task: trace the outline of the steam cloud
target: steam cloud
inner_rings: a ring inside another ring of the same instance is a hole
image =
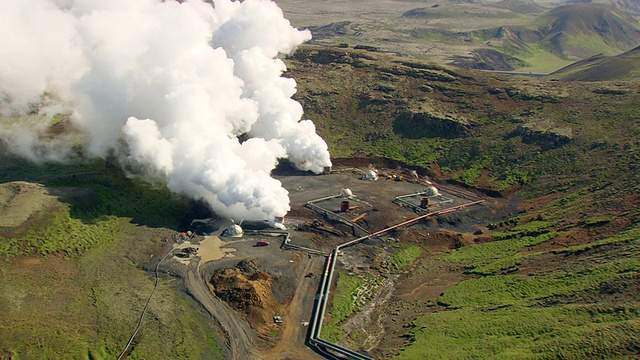
[[[213,5],[199,0],[181,2],[153,0],[0,0],[0,122],[0,137],[14,151],[32,159],[69,160],[70,144],[84,142],[86,154],[101,157],[115,152],[122,163],[156,179],[163,179],[170,189],[207,202],[216,213],[238,219],[272,219],[286,214],[289,209],[288,192],[270,174],[280,158],[288,158],[300,169],[318,172],[331,164],[326,143],[317,135],[312,121],[302,120],[302,106],[291,98],[297,88],[294,80],[282,77],[285,66],[277,55],[289,53],[311,37],[309,31],[299,31],[291,26],[275,3],[264,0],[247,0],[240,2],[216,0]],[[84,139],[43,137],[43,131],[59,113],[71,114],[71,123],[85,134]],[[245,133],[250,138],[242,143],[237,137]]]

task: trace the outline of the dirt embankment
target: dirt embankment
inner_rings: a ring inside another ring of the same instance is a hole
[[[272,275],[266,272],[257,270],[257,267],[251,261],[241,261],[237,268],[227,268],[217,270],[210,281],[215,294],[230,305],[237,311],[243,314],[251,326],[262,335],[268,335],[271,330],[275,327],[272,317],[280,311],[280,307],[275,298],[271,290],[274,279]]]

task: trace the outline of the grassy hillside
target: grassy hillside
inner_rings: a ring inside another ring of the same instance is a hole
[[[637,353],[640,276],[640,185],[636,176],[640,171],[640,93],[635,82],[578,83],[515,77],[454,69],[372,51],[308,46],[287,60],[288,74],[299,82],[296,96],[325,139],[336,162],[346,158],[361,158],[371,162],[396,161],[415,168],[420,174],[473,189],[497,204],[513,203],[513,213],[499,223],[478,223],[482,234],[458,249],[433,250],[427,241],[404,244],[392,260],[404,275],[453,277],[445,290],[413,301],[390,301],[383,310],[389,315],[393,306],[415,309],[415,316],[394,326],[399,335],[389,335],[385,341],[400,341],[400,345],[380,346],[374,357],[425,358],[625,358]],[[201,217],[195,205],[161,187],[128,178],[110,161],[91,161],[75,165],[37,165],[9,156],[4,148],[0,160],[0,314],[0,353],[3,357],[32,358],[114,358],[126,343],[153,283],[149,273],[140,268],[162,253],[164,240],[187,219]],[[212,320],[168,278],[162,278],[141,334],[136,343],[131,358],[223,358]],[[349,314],[349,296],[344,296],[344,312],[334,314],[337,320]],[[361,286],[357,280],[343,277],[344,288]],[[337,323],[329,326],[331,336],[340,337],[342,332]]]
[[[640,47],[635,48],[616,56],[609,56],[599,55],[574,63],[551,74],[549,78],[573,81],[592,81],[615,80],[631,80],[640,78]]]
[[[0,358],[27,359],[71,358],[76,359],[114,359],[122,351],[134,329],[144,305],[153,287],[153,277],[141,267],[163,252],[164,240],[173,234],[192,210],[192,205],[183,198],[170,194],[165,188],[152,186],[126,177],[115,165],[104,161],[95,161],[77,165],[36,165],[8,155],[4,147],[0,159],[0,283]],[[161,278],[141,331],[135,342],[130,358],[223,358],[215,327],[210,317],[168,278]]]
[[[598,54],[613,55],[637,46],[640,42],[640,24],[634,19],[625,13],[610,6],[595,4],[578,4],[561,6],[548,12],[539,20],[545,35],[543,45],[557,55],[571,59],[581,59]]]
[[[296,96],[305,108],[306,116],[316,121],[319,130],[328,141],[334,157],[369,156],[384,157],[431,169],[432,174],[458,180],[468,185],[499,191],[507,190],[529,182],[543,183],[549,188],[573,178],[572,182],[581,182],[582,177],[601,177],[600,170],[613,169],[622,172],[636,159],[629,159],[624,148],[635,145],[640,114],[634,104],[638,99],[638,92],[632,85],[618,95],[600,91],[604,88],[618,86],[611,84],[561,83],[531,79],[521,79],[466,72],[355,49],[304,48],[289,63],[289,75],[298,79],[299,91]],[[539,185],[533,185],[536,191],[543,192]],[[630,181],[631,173],[621,175]],[[618,158],[611,153],[625,154]]]
[[[321,134],[328,140],[333,157],[383,157],[422,167],[432,176],[492,192],[510,193],[517,190],[530,197],[558,196],[572,190],[593,186],[608,194],[621,193],[606,202],[617,202],[624,209],[624,196],[632,196],[638,187],[635,177],[639,164],[635,151],[640,130],[639,94],[636,87],[605,83],[562,83],[533,79],[511,78],[480,73],[469,73],[378,54],[347,49],[305,48],[289,61],[289,74],[299,80],[298,99],[302,102],[307,116],[315,121]],[[580,211],[586,213],[594,202],[590,201]]]
[[[478,225],[482,230],[471,244],[454,251],[433,250],[428,240],[414,241],[425,250],[422,256],[411,258],[410,273],[431,279],[456,279],[442,285],[450,290],[408,302],[398,295],[380,312],[393,315],[410,309],[417,315],[394,328],[396,318],[389,320],[386,338],[373,353],[376,358],[513,358],[563,358],[572,359],[627,358],[637,353],[640,276],[640,186],[636,178],[640,170],[640,113],[636,105],[640,98],[636,83],[572,83],[499,76],[450,69],[386,55],[349,49],[303,48],[289,62],[289,74],[299,80],[298,99],[303,103],[306,116],[314,120],[336,158],[360,157],[376,163],[375,157],[399,160],[440,181],[448,181],[516,202],[519,212],[499,223]],[[356,335],[347,337],[354,348],[359,346]],[[333,329],[332,336],[340,337],[340,331]]]

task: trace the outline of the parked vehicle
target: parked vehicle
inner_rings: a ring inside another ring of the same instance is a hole
[[[258,241],[255,246],[261,247],[264,246],[268,246],[270,243],[267,241]]]

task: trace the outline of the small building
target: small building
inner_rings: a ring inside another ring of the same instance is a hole
[[[378,179],[378,175],[376,171],[374,170],[367,170],[369,171],[365,172],[364,177],[363,177],[365,180],[374,181]]]
[[[244,232],[241,226],[237,224],[232,224],[222,232],[221,236],[228,237],[242,237]]]
[[[349,198],[353,196],[351,189],[347,188],[345,188],[340,191],[340,195],[341,197],[345,197]]]
[[[438,189],[434,186],[428,186],[430,187],[426,188],[423,194],[425,196],[431,197],[432,196],[438,196],[439,194],[439,193]]]

